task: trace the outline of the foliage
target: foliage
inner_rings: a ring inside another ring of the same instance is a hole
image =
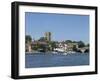
[[[78,44],[79,49],[80,48],[85,47],[85,45],[83,41],[79,41]]]
[[[89,47],[90,46],[89,43],[85,46]]]
[[[47,51],[47,46],[42,44],[36,43],[38,44],[32,45],[32,50],[41,51],[39,50]]]
[[[46,41],[46,38],[44,37],[39,37],[41,38],[37,41]]]
[[[67,44],[68,43],[72,43],[72,41],[70,40],[66,40],[65,43]]]
[[[25,38],[25,42],[28,43],[32,41],[32,39],[30,35],[26,35]]]
[[[54,41],[52,41],[48,43],[49,47],[50,48],[48,49],[53,51],[53,49],[57,47],[56,44],[56,42]]]

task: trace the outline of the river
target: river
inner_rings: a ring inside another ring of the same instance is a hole
[[[67,66],[76,66],[85,65],[89,65],[89,53],[76,53],[64,55],[63,53],[56,54],[50,53],[26,53],[25,56],[25,68],[32,68],[47,67],[52,67]]]

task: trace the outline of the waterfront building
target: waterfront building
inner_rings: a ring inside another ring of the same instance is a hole
[[[67,44],[65,43],[59,42],[57,46],[59,46],[53,50],[64,52],[66,52],[67,48]]]
[[[67,51],[73,51],[74,46],[77,50],[78,48],[78,43],[68,43],[67,46]]]

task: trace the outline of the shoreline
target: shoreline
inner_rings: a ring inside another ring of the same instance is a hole
[[[85,53],[77,52],[71,51],[73,52],[69,51],[71,52],[57,52],[53,51],[47,52],[41,52],[35,51],[33,52],[25,52],[25,54],[41,54],[39,53],[44,54],[49,54],[47,53],[51,54],[49,53],[53,54],[51,55],[56,54],[54,55],[59,54],[65,55],[70,54],[76,54],[77,53],[82,54],[86,54],[90,52]]]

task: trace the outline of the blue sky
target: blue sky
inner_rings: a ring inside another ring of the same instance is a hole
[[[39,13],[25,12],[25,26],[26,30],[25,28],[26,35],[31,35],[32,38],[36,40],[39,39],[39,38],[44,36],[44,32],[51,32],[52,34],[52,40],[59,41],[67,40],[80,41],[80,40],[86,42],[84,43],[89,43],[89,16],[87,15],[79,15],[63,14],[55,14],[51,13],[53,14],[47,13]]]

